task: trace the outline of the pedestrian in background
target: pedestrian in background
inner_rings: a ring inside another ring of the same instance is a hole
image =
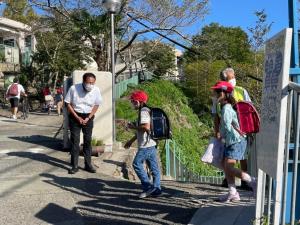
[[[45,103],[45,107],[47,110],[47,111],[49,115],[51,111],[51,107],[53,103],[54,105],[54,101],[49,85],[48,85],[46,86],[42,89],[42,91],[44,98]]]
[[[17,118],[17,116],[18,108],[21,96],[25,96],[26,98],[27,94],[25,92],[24,88],[19,82],[18,78],[14,78],[12,84],[8,86],[6,93],[6,97],[9,101],[11,105],[11,107],[12,119],[16,120]]]
[[[63,104],[63,86],[59,84],[58,85],[56,88],[55,93],[55,103],[57,107],[57,112],[59,116],[61,115]]]
[[[102,97],[99,88],[95,86],[96,76],[92,73],[84,73],[82,83],[76,84],[71,87],[66,94],[64,102],[67,104],[67,108],[69,113],[69,121],[71,137],[71,169],[69,169],[69,174],[75,174],[78,170],[78,163],[80,148],[80,136],[81,130],[83,133],[83,150],[84,156],[85,170],[92,173],[96,173],[96,169],[93,166],[91,160],[92,148],[91,144],[92,138],[92,133],[95,114],[99,107],[102,102]]]

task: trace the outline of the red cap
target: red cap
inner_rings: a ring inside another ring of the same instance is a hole
[[[233,87],[229,82],[223,81],[219,81],[212,87],[210,88],[216,90],[221,90],[227,93],[231,93],[233,91]]]
[[[141,102],[146,103],[148,99],[148,95],[143,91],[140,90],[136,91],[135,91],[131,94],[130,99],[133,100]]]

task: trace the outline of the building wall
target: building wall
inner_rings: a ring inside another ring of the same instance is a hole
[[[29,54],[31,53],[29,52],[35,51],[36,40],[34,36],[31,31],[31,29],[28,25],[12,20],[2,17],[0,17],[0,33],[1,41],[3,41],[13,39],[14,41],[14,47],[9,46],[5,46],[1,48],[2,54],[4,53],[5,55],[5,62],[1,62],[3,63],[10,64],[16,64],[20,65],[21,64],[19,54],[20,52],[23,56],[24,53]],[[30,46],[26,47],[25,44],[25,38],[30,35],[31,37],[29,41],[30,41]],[[10,70],[9,69],[11,67],[3,67],[1,68],[7,68],[8,70],[5,71],[12,71]]]

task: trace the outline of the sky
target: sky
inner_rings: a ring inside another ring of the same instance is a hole
[[[248,33],[248,27],[253,27],[257,18],[254,14],[255,11],[265,9],[267,16],[267,22],[269,23],[273,22],[271,30],[267,38],[269,38],[288,26],[288,0],[209,0],[209,14],[202,20],[197,21],[194,25],[185,28],[183,32],[190,35],[194,35],[200,32],[202,27],[211,23],[216,22],[224,26],[231,26],[236,27],[238,26]],[[156,35],[148,33],[146,36],[151,38]],[[2,10],[4,5],[2,3],[0,6],[0,10]]]
[[[269,34],[270,37],[277,33],[283,29],[288,26],[288,0],[210,0],[209,7],[210,12],[203,20],[198,22],[193,26],[187,29],[187,32],[191,34],[195,34],[199,32],[203,26],[207,25],[213,22],[217,22],[224,26],[240,26],[244,31],[248,32],[247,27],[253,27],[257,19],[254,13],[256,10],[260,10],[264,9],[267,15],[267,19],[268,23],[273,22],[272,28]]]

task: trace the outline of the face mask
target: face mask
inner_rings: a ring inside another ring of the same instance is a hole
[[[236,79],[234,78],[228,81],[234,88],[236,85]]]
[[[85,84],[84,82],[84,87],[87,92],[89,92],[93,90],[94,86],[95,85],[89,84]]]
[[[138,101],[131,100],[132,105],[131,103],[133,109],[135,110],[139,109],[139,107],[140,105]]]

